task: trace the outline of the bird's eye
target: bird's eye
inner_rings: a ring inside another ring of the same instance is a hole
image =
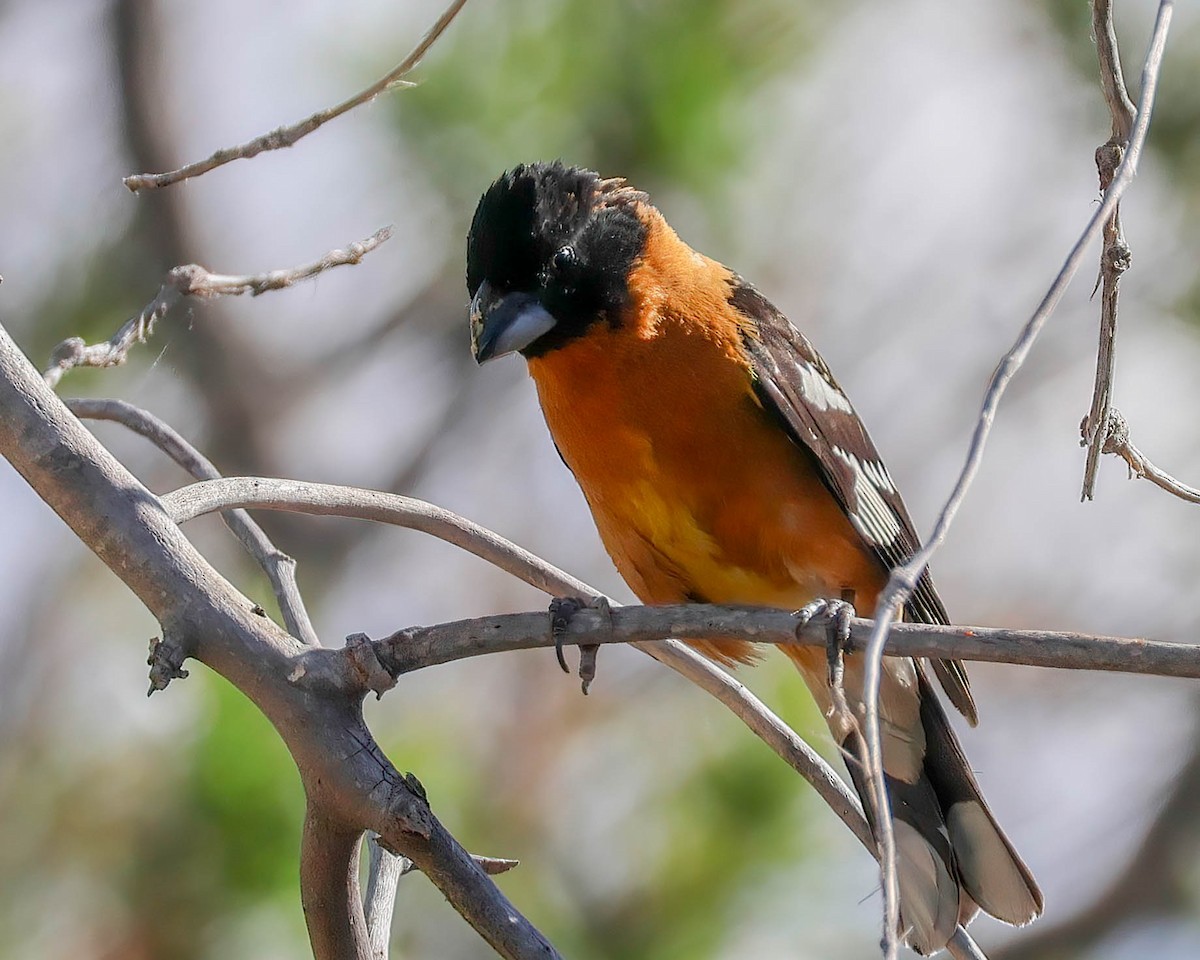
[[[563,271],[572,267],[576,262],[576,254],[574,248],[569,245],[565,245],[558,250],[554,255],[552,259],[552,266],[557,271]]]

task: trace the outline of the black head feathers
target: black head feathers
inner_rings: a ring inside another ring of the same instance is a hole
[[[646,227],[638,213],[647,196],[626,186],[622,180],[603,179],[595,172],[557,162],[523,164],[501,175],[481,197],[468,235],[467,286],[473,298],[485,280],[496,294],[519,292],[533,294],[557,320],[554,329],[522,352],[531,357],[573,338],[599,319],[614,323],[627,298],[627,278],[645,243]]]

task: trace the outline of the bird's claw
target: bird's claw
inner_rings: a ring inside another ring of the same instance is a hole
[[[798,620],[796,630],[797,634],[812,621],[826,620],[828,637],[827,642],[827,652],[831,685],[840,686],[843,672],[843,655],[851,650],[850,621],[857,615],[851,599],[844,598],[840,599],[827,598],[814,600],[792,614]]]
[[[611,626],[611,605],[606,597],[601,596],[594,598],[566,597],[552,599],[549,609],[551,628],[558,663],[564,672],[570,673],[563,649],[563,642],[571,619],[582,609],[594,609],[600,612],[606,623]],[[596,674],[597,653],[599,648],[598,644],[580,644],[579,674],[582,692],[586,695]]]

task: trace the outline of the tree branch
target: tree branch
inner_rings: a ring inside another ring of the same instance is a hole
[[[501,956],[515,960],[542,960],[559,956],[437,820],[415,778],[401,776],[381,752],[361,718],[360,699],[335,690],[315,691],[292,681],[297,659],[307,648],[254,611],[254,604],[223,579],[186,539],[161,504],[67,410],[0,327],[0,452],[88,547],[135,592],[162,626],[165,647],[181,648],[216,671],[249,697],[278,730],[296,763],[311,810],[345,831],[376,830],[388,847],[411,858],[457,910]],[[339,942],[352,940],[355,932],[342,926]],[[311,862],[330,864],[329,848]]]
[[[1128,426],[1122,414],[1113,407],[1109,413],[1102,452],[1115,454],[1124,459],[1133,475],[1146,479],[1179,498],[1192,503],[1200,503],[1200,491],[1176,479],[1152,463],[1130,440]],[[1080,426],[1086,437],[1087,420]]]
[[[867,774],[878,815],[885,910],[884,925],[885,955],[891,960],[898,954],[898,941],[895,933],[899,922],[898,886],[895,864],[895,846],[889,800],[883,774],[878,700],[883,656],[889,630],[902,606],[914,592],[921,574],[942,542],[979,468],[1000,399],[1028,355],[1040,331],[1052,313],[1077,270],[1088,245],[1097,237],[1135,175],[1149,125],[1161,62],[1173,9],[1173,0],[1161,0],[1142,75],[1142,91],[1128,148],[1102,201],[1068,255],[1053,283],[990,379],[963,468],[924,546],[906,563],[893,570],[876,606],[874,627],[867,647],[862,696],[866,707],[863,730],[867,746]]]
[[[1131,261],[1131,253],[1122,234],[1119,204],[1114,207],[1103,228],[1103,247],[1100,260],[1101,315],[1094,390],[1090,409],[1085,421],[1084,436],[1087,453],[1081,500],[1093,500],[1097,472],[1110,410],[1114,373],[1119,281]],[[1126,92],[1112,17],[1111,0],[1092,0],[1093,34],[1097,47],[1102,89],[1112,117],[1112,136],[1094,152],[1101,193],[1107,190],[1122,159],[1135,119],[1134,107]]]
[[[326,960],[374,960],[362,902],[359,893],[358,865],[362,832],[328,820],[310,806],[304,822],[300,856],[301,900],[314,956]]]
[[[408,497],[356,488],[268,478],[225,478],[193,485],[167,495],[161,502],[179,524],[210,512],[244,506],[319,515],[348,517],[387,523],[423,532],[456,545],[553,596],[600,597],[600,592],[504,538],[445,509]],[[808,782],[869,849],[874,846],[858,802],[824,760],[736,678],[676,641],[635,644],[636,648],[668,666],[720,701]],[[324,668],[323,660],[309,656],[305,662]]]
[[[370,833],[367,840],[369,854],[368,885],[364,900],[364,910],[369,939],[371,960],[388,960],[391,926],[398,883],[411,864],[407,858],[390,853],[379,845],[377,835]]]
[[[278,549],[258,524],[243,509],[222,512],[222,520],[261,567],[271,583],[286,628],[293,636],[310,646],[320,646],[296,580],[296,560]],[[69,410],[82,419],[106,420],[119,423],[149,440],[197,480],[221,478],[215,466],[168,424],[147,411],[121,400],[72,398],[64,400]]]
[[[366,89],[337,105],[320,111],[292,125],[280,127],[241,145],[219,150],[206,159],[167,173],[130,175],[123,180],[126,187],[136,194],[139,190],[160,188],[203,174],[237,159],[249,159],[263,152],[291,147],[301,139],[335,118],[371,100],[390,89],[405,84],[403,78],[417,66],[429,49],[441,36],[465,4],[467,0],[454,0],[450,5],[399,65]]]
[[[253,296],[288,286],[338,266],[358,264],[364,256],[391,237],[390,225],[346,248],[332,250],[317,261],[290,269],[254,275],[229,275],[215,274],[196,264],[178,266],[168,272],[156,297],[137,315],[129,319],[109,340],[89,345],[80,337],[67,338],[55,347],[43,377],[54,388],[68,371],[79,366],[103,368],[123,364],[134,344],[144,343],[153,332],[154,325],[185,297],[206,299],[248,293]]]
[[[1200,680],[1200,645],[1072,633],[971,626],[949,626],[902,622],[894,625],[885,648],[888,656],[977,661],[1071,670],[1093,670]],[[808,623],[797,633],[798,619],[789,611],[764,607],[683,604],[656,606],[613,606],[610,619],[595,610],[582,609],[572,617],[561,635],[564,643],[582,646],[607,643],[647,643],[669,636],[683,641],[706,640],[738,640],[782,646],[798,645],[822,648],[828,643],[824,625]],[[379,660],[394,678],[430,666],[487,654],[553,647],[546,611],[498,615],[403,629],[374,643]],[[870,637],[873,622],[857,618],[850,620],[851,646],[860,649]]]

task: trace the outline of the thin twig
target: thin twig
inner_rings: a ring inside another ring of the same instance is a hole
[[[865,705],[864,732],[867,745],[867,775],[878,814],[884,900],[884,941],[886,960],[894,960],[898,953],[899,902],[895,860],[895,843],[888,795],[882,772],[882,752],[878,705],[882,668],[882,654],[890,628],[899,610],[915,590],[920,575],[943,540],[979,468],[999,401],[1079,267],[1086,249],[1102,229],[1135,174],[1147,132],[1174,0],[1161,0],[1142,75],[1142,90],[1134,127],[1127,150],[1102,201],[1072,249],[1049,290],[993,374],[988,385],[964,466],[925,546],[906,563],[893,570],[876,608],[874,629],[866,652],[863,695]]]
[[[243,509],[222,512],[222,520],[261,567],[271,584],[287,631],[308,646],[321,646],[307,611],[297,583],[295,560],[278,549],[258,524]],[[147,411],[121,400],[72,398],[64,401],[69,409],[79,418],[117,422],[149,440],[191,475],[200,480],[218,479],[221,475],[214,465],[167,423]]]
[[[1109,413],[1102,452],[1115,454],[1124,459],[1133,475],[1146,479],[1179,498],[1192,503],[1200,503],[1200,491],[1176,479],[1152,463],[1130,440],[1128,426],[1122,414],[1113,407]],[[1087,425],[1086,420],[1081,426],[1081,431],[1086,435]]]
[[[1111,401],[1115,367],[1115,342],[1118,314],[1119,280],[1131,263],[1131,254],[1123,235],[1118,204],[1104,225],[1098,284],[1101,288],[1101,312],[1097,361],[1092,400],[1086,423],[1084,442],[1087,452],[1081,500],[1093,500],[1097,473]],[[1093,33],[1097,47],[1102,89],[1112,117],[1112,133],[1110,139],[1096,150],[1095,155],[1101,193],[1108,189],[1122,157],[1133,126],[1135,112],[1124,83],[1110,0],[1092,0]]]
[[[153,332],[154,325],[186,296],[206,299],[229,295],[260,295],[268,291],[284,288],[338,266],[359,264],[362,258],[390,238],[393,229],[388,226],[344,249],[332,250],[317,261],[290,269],[254,275],[229,275],[215,274],[196,264],[177,266],[168,272],[156,297],[138,314],[126,321],[109,340],[89,345],[80,337],[67,338],[55,347],[43,376],[49,386],[55,387],[67,371],[79,366],[103,368],[123,364],[134,345],[145,342]]]
[[[142,189],[160,188],[203,174],[237,159],[248,159],[260,153],[289,147],[328,122],[397,86],[413,86],[402,79],[417,66],[429,49],[441,36],[465,4],[467,0],[454,0],[400,64],[383,77],[359,93],[334,106],[320,111],[294,124],[277,128],[244,144],[219,150],[206,159],[170,172],[155,174],[136,174],[123,178],[123,184],[134,193]]]
[[[970,935],[963,927],[959,926],[947,945],[946,950],[954,960],[987,960],[986,956]]]

